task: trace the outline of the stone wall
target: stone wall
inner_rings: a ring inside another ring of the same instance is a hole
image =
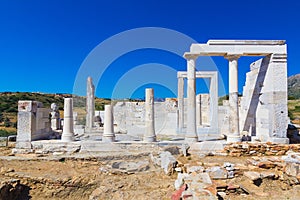
[[[224,147],[224,153],[226,153],[230,156],[237,156],[235,157],[244,156],[264,156],[262,155],[270,156],[274,156],[285,155],[288,151],[299,152],[300,152],[300,144],[278,144],[269,142],[265,143],[251,143],[245,142],[241,143],[242,142],[239,143],[229,144]]]
[[[252,63],[250,67],[251,71],[247,73],[245,86],[243,88],[243,96],[240,103],[240,130],[248,132],[252,136],[254,140],[265,142],[269,141],[283,143],[288,143],[287,132],[288,121],[287,98],[287,72],[286,55],[280,55],[274,54]]]
[[[16,148],[31,148],[31,141],[43,139],[47,139],[50,135],[52,133],[49,112],[50,114],[50,109],[43,108],[43,104],[41,102],[35,101],[19,101],[18,104],[18,118],[17,137]]]
[[[145,128],[145,109],[144,102],[117,102],[114,107],[114,123],[116,127],[117,132],[126,133],[130,135],[141,136],[144,134]],[[167,135],[175,135],[177,130],[176,131],[177,123],[177,107],[176,100],[172,99],[168,99],[164,102],[155,102],[154,104],[155,126],[155,130],[156,134]]]

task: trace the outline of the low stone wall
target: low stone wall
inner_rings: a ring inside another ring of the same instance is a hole
[[[223,153],[227,153],[230,156],[238,157],[241,156],[260,156],[264,155],[269,156],[276,156],[284,155],[290,150],[296,152],[300,152],[300,144],[280,144],[268,142],[266,143],[249,143],[242,142],[238,143],[235,143],[229,144],[224,147]]]

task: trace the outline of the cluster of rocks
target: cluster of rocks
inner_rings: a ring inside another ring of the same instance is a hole
[[[236,157],[243,156],[264,156],[262,155],[271,156],[278,156],[285,155],[289,150],[296,151],[294,152],[300,151],[300,144],[278,144],[269,142],[265,143],[257,143],[240,142],[236,143],[233,143],[228,145],[224,147],[224,149],[223,153],[227,153],[230,156]]]
[[[264,189],[260,187],[262,183],[277,181],[272,184],[280,185],[279,186],[282,190],[286,190],[290,189],[294,186],[300,184],[300,153],[296,153],[292,151],[288,151],[286,155],[282,156],[252,156],[248,158],[244,164],[239,163],[235,164],[228,162],[224,162],[223,165],[216,163],[190,162],[183,163],[181,159],[183,156],[177,158],[177,160],[170,163],[167,173],[177,172],[177,178],[174,184],[176,191],[172,196],[172,200],[183,199],[222,199],[226,197],[226,195],[254,195],[260,197],[265,197],[269,195]],[[266,146],[276,148],[271,144],[261,144],[261,148]],[[175,170],[169,169],[173,165]],[[225,156],[223,160],[227,160]],[[281,147],[283,145],[277,145]]]
[[[219,195],[223,196],[230,192],[234,192],[245,193],[239,186],[230,182],[228,183],[224,180],[232,179],[238,171],[234,164],[228,162],[224,162],[223,166],[211,166],[207,163],[197,163],[200,165],[191,165],[187,164],[183,165],[185,169],[184,172],[179,172],[175,181],[174,186],[177,191],[173,194],[172,198],[173,200],[182,198],[183,199],[217,199]]]

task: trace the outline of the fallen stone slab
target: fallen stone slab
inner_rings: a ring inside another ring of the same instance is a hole
[[[118,162],[114,162],[111,167],[115,172],[116,170],[120,172],[127,173],[133,173],[146,171],[150,168],[149,165],[149,161],[145,161],[147,160],[143,161],[133,162],[124,161]]]
[[[261,178],[261,174],[259,172],[251,171],[245,171],[244,174],[244,176],[250,179],[250,180],[254,181]]]
[[[227,179],[227,177],[228,173],[226,169],[223,168],[218,166],[214,166],[214,167],[207,168],[206,171],[207,172],[208,172],[210,177],[213,179]]]

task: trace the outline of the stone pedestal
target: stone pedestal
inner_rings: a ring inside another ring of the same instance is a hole
[[[146,90],[145,109],[145,133],[143,139],[143,141],[148,142],[155,142],[156,140],[155,130],[154,121],[154,92],[152,88],[147,88]]]
[[[113,107],[110,105],[105,105],[105,109],[104,126],[104,130],[102,138],[103,143],[104,142],[114,142],[115,140],[114,127],[113,120],[114,122],[113,115]]]
[[[64,120],[63,131],[61,139],[62,141],[67,142],[74,141],[74,137],[73,120],[73,99],[71,98],[65,98],[64,101]]]

